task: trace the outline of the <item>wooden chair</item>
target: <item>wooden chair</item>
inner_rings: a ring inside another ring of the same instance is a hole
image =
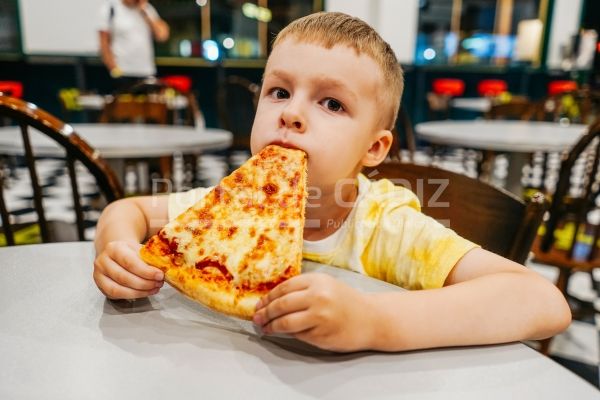
[[[600,111],[600,92],[592,90],[588,88],[584,88],[573,91],[569,91],[549,96],[538,103],[535,112],[535,118],[540,121],[551,121],[558,122],[565,119],[572,123],[582,123],[590,125],[597,121]]]
[[[549,217],[545,224],[545,232],[536,241],[533,249],[536,261],[558,267],[560,272],[556,286],[566,295],[569,277],[576,270],[591,272],[595,268],[600,267],[600,222],[593,222],[590,218],[592,212],[600,213],[599,199],[600,195],[600,176],[599,172],[600,144],[600,121],[590,127],[587,133],[582,137],[562,160],[559,179],[552,200],[549,210]],[[574,168],[577,162],[584,164],[579,174],[574,174]],[[572,230],[564,229],[570,226]]]
[[[558,122],[563,123],[582,123],[587,125],[591,125],[600,120],[600,92],[594,91],[588,88],[584,88],[573,91],[566,91],[547,97],[536,104],[535,110],[533,118],[538,121]],[[552,155],[544,152],[536,152],[533,156],[530,162],[530,170],[537,172],[538,182],[531,182],[528,186],[535,191],[553,192],[555,189],[555,183],[559,174],[557,163],[548,162],[552,156],[558,158],[559,154]]]
[[[493,103],[489,111],[485,113],[485,118],[493,120],[530,120],[533,116],[535,112],[535,105],[526,98],[516,96],[506,103]]]
[[[66,162],[71,185],[73,202],[76,219],[76,239],[84,241],[84,222],[83,209],[80,198],[75,165],[76,161],[81,162],[94,177],[100,190],[108,203],[123,197],[122,188],[113,172],[100,155],[76,134],[70,126],[32,104],[17,99],[4,96],[0,96],[0,116],[5,116],[16,122],[21,128],[25,157],[31,180],[33,195],[33,200],[43,243],[58,240],[59,233],[55,228],[61,224],[53,224],[47,220],[44,211],[42,189],[40,185],[36,168],[36,162],[30,139],[29,128],[33,128],[54,141],[65,150]],[[11,222],[3,194],[4,179],[0,175],[0,214],[2,222],[2,229],[8,245],[15,245],[14,234],[15,228]]]
[[[114,94],[113,100],[107,103],[100,117],[100,122],[141,123],[179,125],[196,126],[203,123],[203,116],[196,99],[192,92],[182,92],[157,78],[147,78],[120,90]],[[176,107],[176,102],[182,100],[186,103],[184,107]],[[179,118],[179,108],[183,108],[183,118]]]
[[[558,267],[559,274],[556,285],[566,298],[570,298],[567,291],[569,279],[573,272],[580,271],[591,273],[594,268],[600,267],[600,224],[597,220],[594,224],[589,218],[593,212],[600,213],[600,177],[598,173],[598,166],[600,154],[600,122],[590,126],[588,131],[563,158],[560,169],[560,174],[549,210],[549,217],[544,225],[543,234],[537,237],[533,245],[534,261]],[[574,314],[584,314],[585,304],[571,297],[570,305],[578,307]],[[547,353],[552,338],[541,341],[541,353]],[[583,160],[583,167],[578,174],[574,174],[575,164]],[[591,309],[590,315],[596,312]]]
[[[233,133],[233,142],[227,153],[228,161],[231,170],[232,167],[231,156],[234,151],[241,151],[250,152],[250,136],[260,92],[260,86],[243,77],[233,75],[227,77],[223,83],[219,86],[217,96],[217,101],[219,120],[221,127]]]
[[[467,239],[479,244],[484,248],[521,264],[525,262],[546,208],[543,194],[535,195],[530,202],[526,203],[509,192],[473,178],[435,167],[395,162],[386,162],[376,167],[366,170],[364,174],[373,179],[387,178],[396,184],[404,186],[416,193],[421,202],[423,213],[439,221]]]
[[[167,124],[168,109],[166,103],[145,98],[143,95],[136,97],[129,95],[118,95],[111,101],[107,103],[100,117],[100,123],[134,123],[157,124]]]
[[[393,138],[392,145],[390,149],[389,156],[391,160],[401,160],[401,149],[406,149],[408,152],[409,161],[413,162],[416,149],[416,141],[413,126],[410,117],[402,106],[399,111],[396,127],[392,130]]]

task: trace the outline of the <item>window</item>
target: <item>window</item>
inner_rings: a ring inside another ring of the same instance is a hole
[[[538,18],[541,0],[420,0],[419,29],[415,59],[417,64],[463,64],[502,65],[516,59],[515,48],[520,22],[528,20],[534,20]]]
[[[171,36],[168,42],[157,45],[157,55],[175,57],[202,57],[210,61],[221,59],[263,59],[267,56],[273,38],[282,28],[295,19],[323,9],[322,0],[257,0],[251,1],[233,0],[153,0],[152,3],[171,28]]]

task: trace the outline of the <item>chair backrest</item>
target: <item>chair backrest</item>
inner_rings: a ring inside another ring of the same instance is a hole
[[[233,147],[249,148],[250,135],[257,107],[260,90],[260,86],[243,77],[233,75],[227,77],[223,83],[219,86],[217,96],[218,114],[221,127],[233,133]]]
[[[572,223],[575,231],[568,234],[568,248],[567,255],[569,259],[577,258],[581,260],[581,254],[575,254],[579,238],[586,236],[591,239],[588,250],[584,252],[584,261],[590,262],[600,255],[598,249],[599,245],[600,221],[593,222],[592,213],[600,214],[600,174],[599,170],[600,148],[600,121],[589,127],[587,132],[562,159],[559,177],[549,210],[549,218],[546,223],[546,229],[540,244],[541,251],[549,252],[556,240],[557,229],[566,222]]]
[[[416,150],[416,141],[413,126],[410,118],[404,107],[401,107],[399,111],[396,126],[392,131],[393,139],[389,154],[390,159],[395,160],[401,160],[401,150],[404,149],[408,150],[409,161],[414,162],[414,154]]]
[[[121,89],[114,94],[113,99],[107,103],[100,117],[100,122],[141,123],[181,125],[194,126],[204,123],[204,119],[195,96],[190,90],[184,92],[180,90],[179,85],[172,85],[169,80],[165,81],[154,78],[148,78]],[[183,118],[179,117],[183,109]],[[179,103],[184,102],[183,106]]]
[[[579,90],[563,92],[547,97],[541,101],[536,110],[536,119],[543,121],[560,121],[565,119],[571,122],[578,123],[582,123],[590,125],[599,120],[600,110],[600,92],[591,90],[587,87]]]
[[[101,114],[99,121],[103,123],[133,123],[156,124],[167,124],[168,120],[168,111],[167,104],[163,101],[153,99],[148,95],[135,95],[121,94],[116,96],[106,104]]]
[[[48,225],[43,206],[43,195],[41,186],[39,182],[35,159],[28,128],[33,128],[51,139],[65,150],[66,162],[71,185],[73,202],[77,225],[77,233],[79,240],[84,240],[84,223],[83,210],[80,197],[75,165],[76,160],[81,162],[96,180],[98,187],[108,203],[123,197],[123,191],[115,174],[98,153],[74,132],[72,127],[34,105],[21,100],[0,95],[0,116],[5,116],[15,121],[20,127],[24,149],[23,150],[31,180],[34,205],[37,216],[43,242],[50,241]],[[2,227],[9,245],[15,244],[11,223],[2,191],[4,178],[0,175],[0,214],[2,222]]]
[[[419,197],[423,213],[437,220],[452,229],[463,237],[480,245],[484,248],[521,264],[525,262],[546,208],[543,194],[535,194],[530,202],[525,203],[513,194],[476,179],[435,167],[405,163],[389,162],[364,171],[366,175],[373,179],[387,178],[396,184],[407,187]]]
[[[530,120],[535,113],[536,108],[535,104],[533,104],[526,98],[517,97],[505,103],[492,104],[491,108],[485,115],[485,119],[500,120]]]

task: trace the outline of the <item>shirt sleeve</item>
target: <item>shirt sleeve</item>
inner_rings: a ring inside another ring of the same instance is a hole
[[[363,254],[365,272],[370,276],[387,281],[408,289],[429,289],[442,287],[448,275],[459,260],[469,251],[479,246],[463,238],[450,229],[412,207],[402,206],[393,208],[382,213],[380,221],[373,232],[371,239]]]
[[[160,19],[160,17],[158,13],[154,7],[149,3],[148,3],[145,10],[148,16],[151,20],[156,20]]]
[[[103,2],[100,8],[97,23],[97,30],[100,31],[106,31],[106,32],[110,31],[110,16],[111,2]]]
[[[190,190],[185,192],[173,193],[169,195],[168,202],[168,217],[169,221],[171,221],[184,212],[198,201],[208,194],[212,188],[198,188]]]

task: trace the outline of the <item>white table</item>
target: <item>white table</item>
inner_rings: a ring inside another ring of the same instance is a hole
[[[124,183],[125,167],[125,159],[171,156],[175,153],[188,154],[199,154],[204,151],[226,149],[232,142],[232,134],[225,130],[209,128],[197,128],[184,126],[162,125],[118,124],[73,124],[65,126],[67,131],[72,129],[105,158],[108,162],[121,182]],[[20,131],[18,127],[0,127],[0,154],[9,155],[23,155],[24,153]],[[31,140],[34,154],[38,156],[47,156],[64,157],[64,151],[55,142],[31,128]],[[140,191],[144,192],[148,190],[146,179],[140,178]],[[146,164],[142,164],[140,168],[144,177],[148,175]]]
[[[596,389],[566,369],[522,344],[512,344],[386,354],[367,352],[345,355],[322,353],[291,339],[264,339],[255,333],[250,323],[224,317],[188,300],[167,285],[155,297],[131,303],[106,301],[92,281],[93,248],[91,243],[61,244],[0,248],[0,322],[0,398],[145,399],[301,399],[305,398],[368,399],[384,398],[455,399],[597,399],[599,394]],[[322,270],[364,290],[396,290],[392,286],[357,274],[329,267],[307,264],[305,270]]]
[[[579,124],[563,125],[551,122],[522,121],[480,120],[465,121],[447,120],[421,123],[416,125],[416,131],[419,137],[434,144],[462,147],[503,152],[507,152],[509,159],[507,182],[507,189],[520,196],[522,192],[521,179],[523,167],[528,160],[528,154],[537,151],[549,152],[569,150],[586,131],[587,126]]]
[[[89,94],[82,94],[77,97],[77,103],[82,109],[87,110],[102,111],[105,105],[114,99],[114,95]],[[174,97],[167,97],[166,99],[167,107],[172,110],[180,110],[186,108],[188,105],[188,99],[184,96],[178,95]]]
[[[450,105],[454,108],[484,113],[490,111],[492,104],[492,99],[487,97],[475,97],[471,98],[466,97],[462,98],[455,98],[451,100]]]
[[[225,130],[209,128],[200,129],[186,126],[158,125],[126,124],[71,124],[74,131],[99,152],[103,158],[139,158],[169,156],[176,152],[180,152],[184,154],[193,154],[208,150],[217,150],[226,148],[232,143],[232,134]],[[24,151],[19,127],[0,127],[0,154],[13,155],[22,155]],[[61,156],[65,154],[53,140],[39,134],[31,135],[32,146],[35,154],[39,156]]]

